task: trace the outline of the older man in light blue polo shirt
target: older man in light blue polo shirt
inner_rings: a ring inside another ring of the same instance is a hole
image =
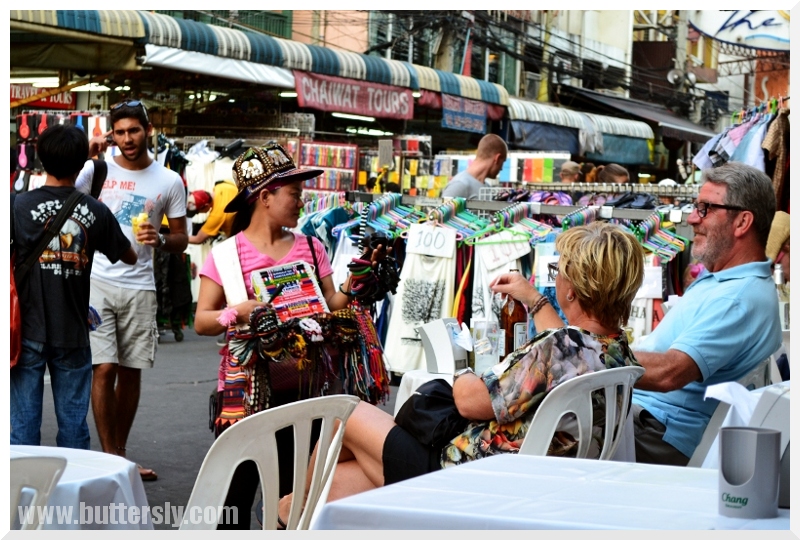
[[[755,168],[739,163],[730,163],[705,171],[695,208],[688,220],[694,230],[692,253],[706,268],[688,289],[680,300],[634,354],[646,371],[634,389],[634,420],[637,462],[686,465],[699,442],[718,401],[713,399],[704,400],[706,386],[738,380],[779,348],[781,340],[776,291],[771,276],[771,261],[765,256],[765,248],[775,210],[775,196],[770,179]]]

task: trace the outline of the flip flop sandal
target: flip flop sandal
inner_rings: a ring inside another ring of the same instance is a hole
[[[142,481],[154,481],[158,479],[158,475],[151,469],[144,468],[137,463],[137,467]]]
[[[256,518],[259,525],[263,525],[263,500],[260,500],[255,510]],[[287,526],[279,516],[277,516],[277,521],[278,525],[276,530],[286,530]]]

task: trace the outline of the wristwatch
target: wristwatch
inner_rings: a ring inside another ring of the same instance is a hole
[[[166,240],[165,235],[159,232],[158,235],[159,244],[156,248],[160,249],[164,247],[166,243]]]
[[[466,367],[455,372],[453,377],[453,381],[457,380],[460,377],[465,374],[470,373],[475,374],[472,368],[468,367]]]

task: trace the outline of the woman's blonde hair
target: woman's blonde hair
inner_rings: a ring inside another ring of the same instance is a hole
[[[594,317],[606,327],[619,327],[626,324],[630,315],[632,302],[643,281],[644,271],[644,251],[635,237],[619,226],[603,222],[594,222],[587,225],[571,228],[557,236],[555,248],[560,254],[559,273],[571,283],[576,293],[578,302],[583,310]]]

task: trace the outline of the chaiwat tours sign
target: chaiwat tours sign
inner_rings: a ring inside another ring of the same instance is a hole
[[[294,71],[295,82],[298,104],[302,107],[308,107],[320,110],[355,114],[381,118],[412,119],[414,100],[410,89],[358,80],[322,75],[300,71]]]

